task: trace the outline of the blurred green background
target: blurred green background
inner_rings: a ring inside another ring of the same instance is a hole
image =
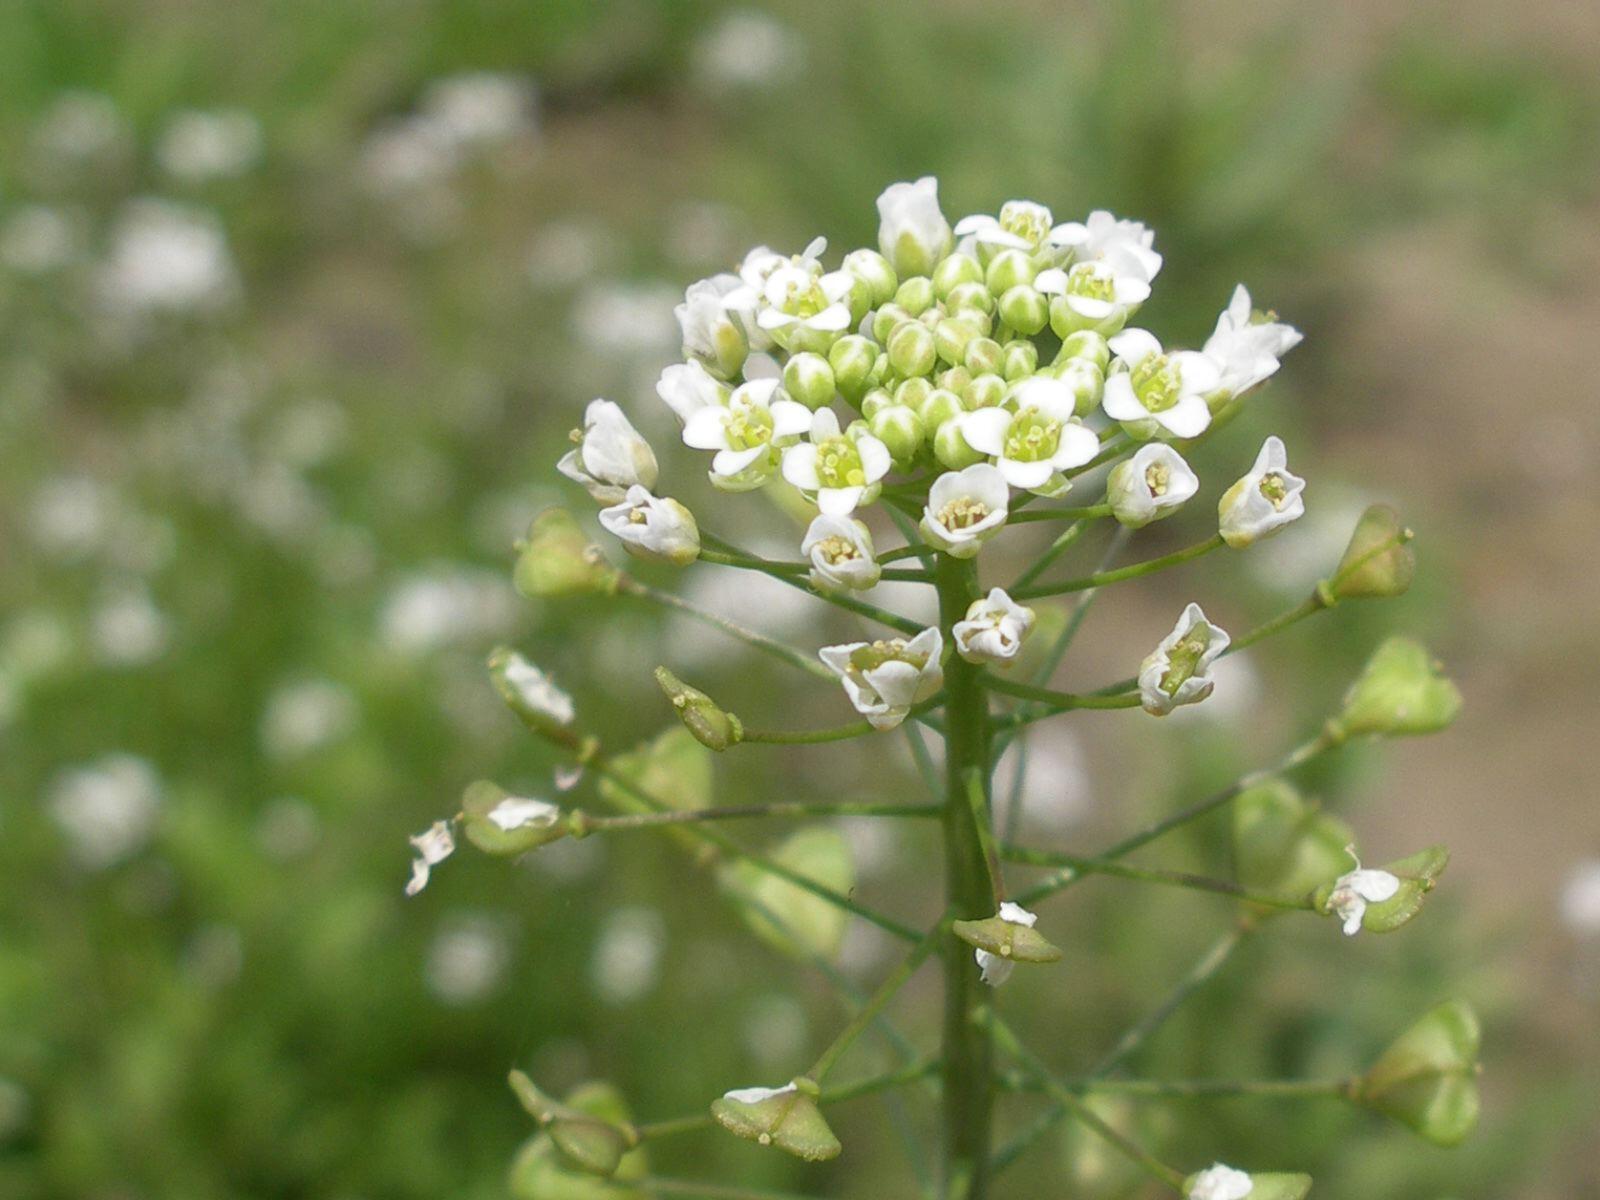
[[[951,219],[1026,195],[1068,220],[1099,206],[1152,223],[1167,264],[1146,315],[1171,340],[1198,343],[1237,281],[1308,335],[1273,386],[1195,464],[1208,484],[1233,478],[1274,431],[1311,482],[1308,519],[1253,555],[1190,567],[1104,598],[1064,677],[1085,684],[1126,675],[1192,593],[1232,629],[1280,610],[1331,564],[1364,503],[1390,500],[1419,532],[1422,582],[1403,602],[1327,616],[1239,659],[1213,700],[1182,722],[1086,713],[1031,750],[1024,825],[1039,841],[1080,850],[1266,760],[1318,719],[1386,628],[1423,634],[1464,687],[1467,715],[1442,738],[1341,757],[1309,781],[1390,858],[1442,839],[1457,857],[1425,919],[1395,938],[1344,946],[1322,922],[1287,923],[1247,951],[1149,1046],[1136,1065],[1150,1076],[1344,1073],[1435,1000],[1464,994],[1487,1018],[1486,1118],[1474,1142],[1446,1152],[1334,1104],[1145,1104],[1127,1119],[1170,1158],[1310,1170],[1326,1197],[1573,1197],[1600,1194],[1594,1139],[1600,994],[1600,838],[1592,766],[1600,508],[1584,481],[1600,447],[1593,346],[1600,309],[1600,10],[1548,0],[1401,5],[820,3],[763,8],[692,2],[15,0],[0,7],[0,1162],[6,1198],[497,1197],[529,1125],[501,1081],[518,1064],[554,1090],[609,1077],[645,1117],[692,1111],[726,1088],[787,1078],[843,1019],[819,974],[752,936],[705,870],[663,838],[563,843],[517,866],[462,852],[407,902],[407,843],[477,776],[549,796],[553,761],[501,711],[480,664],[506,639],[553,669],[609,744],[629,746],[671,722],[647,671],[664,660],[740,708],[839,720],[841,696],[773,673],[735,645],[631,603],[532,606],[509,591],[510,543],[544,504],[590,505],[552,470],[584,401],[603,394],[634,412],[686,501],[707,495],[651,385],[677,351],[672,308],[686,283],[735,263],[749,245],[871,244],[883,185],[935,172]],[[1047,916],[1066,969],[1014,980],[1004,1001],[1063,1071],[1086,1067],[1228,926],[1229,907],[1104,881],[1076,890]],[[857,1102],[836,1121],[848,1153],[829,1167],[800,1166],[715,1133],[660,1146],[660,1170],[848,1196],[910,1195],[898,1141],[927,1121],[925,1096]],[[915,779],[899,741],[885,755],[757,749],[716,761],[715,793],[727,803],[778,794],[910,795]],[[701,567],[679,582],[698,598],[807,647],[852,631],[795,596]],[[862,894],[925,919],[930,841],[845,822]],[[1071,1134],[1045,1140],[1007,1179],[1006,1195],[1124,1196],[1140,1189],[1097,1149]],[[716,524],[758,545],[793,546],[794,518],[751,499]],[[856,986],[876,978],[891,948],[852,927],[835,969]],[[931,1040],[937,993],[926,977],[906,995],[903,1025]],[[1225,871],[1225,825],[1203,823],[1180,853]],[[1184,517],[1143,536],[1151,554],[1193,539]]]

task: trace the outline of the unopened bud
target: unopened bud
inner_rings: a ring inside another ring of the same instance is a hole
[[[834,385],[847,400],[860,401],[869,388],[873,369],[880,355],[877,345],[867,338],[856,333],[838,339],[829,350],[828,363],[833,373]]]
[[[937,431],[952,419],[959,416],[966,410],[961,397],[951,391],[944,389],[934,389],[925,399],[919,410],[925,430]]]
[[[936,427],[932,445],[935,458],[942,465],[951,470],[960,470],[986,460],[986,455],[970,446],[961,430],[960,420],[946,420]]]
[[[1028,284],[1020,284],[1010,288],[1000,295],[998,310],[1001,318],[1008,327],[1025,336],[1032,336],[1043,330],[1049,319],[1049,307],[1046,298]]]
[[[879,306],[893,297],[899,281],[891,264],[881,253],[864,248],[848,253],[843,259],[842,268],[866,287],[871,307]]]
[[[1016,249],[1004,249],[989,262],[985,275],[985,285],[992,294],[1000,296],[1019,285],[1031,285],[1039,271],[1032,259],[1026,252]]]
[[[981,337],[978,326],[971,320],[960,317],[949,317],[940,321],[934,330],[936,351],[940,360],[953,366],[964,362],[969,346]]]
[[[920,316],[931,308],[935,300],[933,282],[927,276],[917,276],[901,281],[893,298],[893,303],[914,317]]]
[[[1038,349],[1031,341],[1017,339],[1006,343],[1000,372],[1007,381],[1016,381],[1033,375],[1038,370]]]
[[[964,284],[976,283],[981,284],[983,277],[983,270],[976,260],[964,254],[952,254],[941,261],[933,272],[932,281],[936,297],[942,301],[948,300],[955,288]]]
[[[890,336],[887,345],[888,354],[892,368],[902,379],[926,375],[932,371],[937,359],[937,355],[934,334],[920,322],[910,321],[901,324]]]
[[[1093,362],[1103,372],[1107,369],[1110,359],[1110,349],[1106,338],[1099,333],[1091,330],[1079,330],[1064,337],[1061,349],[1057,357],[1058,362],[1070,359],[1086,359]]]
[[[615,592],[621,573],[606,562],[599,548],[590,542],[571,513],[564,509],[550,507],[534,518],[523,541],[517,544],[518,556],[513,572],[513,583],[519,593],[531,599],[594,592],[610,594]]]
[[[895,468],[902,471],[908,470],[913,464],[925,441],[925,427],[916,410],[906,405],[891,405],[877,411],[868,422],[868,430],[889,449]]]
[[[705,693],[684,683],[665,667],[656,667],[655,678],[686,728],[703,745],[720,753],[742,740],[743,728],[738,717],[722,709]]]
[[[989,373],[975,377],[961,395],[967,408],[973,410],[981,408],[999,406],[1005,399],[1008,389],[1007,381],[997,374]]]
[[[791,356],[784,368],[782,378],[784,390],[792,398],[814,411],[830,403],[834,398],[836,390],[834,372],[827,359],[813,352],[801,352]]]

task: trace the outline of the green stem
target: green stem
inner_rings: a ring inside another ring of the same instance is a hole
[[[645,599],[680,612],[719,630],[794,667],[830,681],[836,679],[835,674],[813,656],[696,605],[675,594],[658,589],[624,575],[619,584],[620,593]]]
[[[807,579],[775,572],[771,577],[787,585],[807,592],[835,606],[904,633],[913,634],[920,632],[923,626],[912,620],[843,594],[812,589]],[[725,552],[753,558],[726,541],[701,530],[702,543]]]
[[[800,819],[832,815],[897,818],[939,816],[942,806],[929,804],[896,804],[861,802],[772,802],[774,803],[604,816],[592,816],[577,809],[568,816],[581,827],[584,833],[626,831],[700,822],[748,819]]]
[[[813,744],[839,741],[884,732],[874,728],[867,720],[863,719],[837,726],[811,730],[762,730],[743,728],[740,737],[740,743],[783,744]],[[943,704],[945,695],[941,692],[912,708],[908,714],[908,720],[919,720]],[[830,670],[827,676],[832,680],[838,679]]]
[[[1041,555],[1015,579],[1008,591],[1012,592],[1026,587],[1035,580],[1079,539],[1090,526],[1088,521],[1080,520],[1070,525],[1058,535]]]
[[[1270,1097],[1288,1099],[1328,1097],[1348,1098],[1359,1079],[1343,1079],[1271,1080],[1145,1080],[1067,1079],[1056,1081],[1058,1087],[1076,1095],[1107,1094],[1146,1098],[1187,1098]],[[1001,1083],[1008,1091],[1047,1091],[1050,1086],[1036,1076],[1024,1074],[1002,1076]]]
[[[942,939],[944,972],[943,1067],[945,1170],[946,1200],[979,1200],[986,1195],[993,1097],[993,1047],[986,1020],[992,997],[974,969],[970,947],[949,933]],[[948,910],[955,919],[980,919],[992,915],[994,899],[978,820],[988,820],[989,717],[981,670],[952,654],[946,669],[946,781],[944,811],[945,877]],[[941,624],[948,642],[953,627],[980,593],[975,563],[940,554],[936,569]],[[968,794],[969,776],[976,772],[982,804],[974,805]]]
[[[788,560],[768,560],[742,554],[701,548],[700,561],[752,570],[782,578],[808,576],[812,565],[808,562]],[[881,578],[896,581],[929,582],[930,578],[925,571],[912,569],[884,570]]]
[[[1148,575],[1198,558],[1226,545],[1219,533],[1204,541],[1161,557],[1076,579],[1027,587],[1013,593],[1013,599],[1020,600],[1082,591]]]
[[[822,1053],[806,1074],[819,1084],[844,1052],[871,1023],[876,1016],[948,933],[946,923],[942,922],[925,935],[895,970],[884,981],[873,995]]]
[[[1079,709],[1120,709],[1136,707],[1141,703],[1137,692],[1118,695],[1106,695],[1094,693],[1078,694],[1063,692],[1005,679],[996,675],[985,675],[985,685],[994,692],[1032,701],[1056,711]]]
[[[1278,909],[1309,910],[1313,907],[1309,899],[1254,892],[1230,881],[1176,871],[1131,866],[1110,859],[1081,857],[1011,845],[1000,847],[1000,856],[1006,860],[1033,866],[1060,867],[1068,868],[1082,875],[1097,874],[1230,896],[1240,900]]]
[[[699,1200],[819,1200],[819,1198],[798,1193],[784,1192],[654,1176],[645,1176],[632,1180],[606,1179],[583,1177],[586,1183],[632,1195],[655,1195],[695,1197]]]
[[[1008,519],[1008,524],[1019,524],[1055,520],[1087,521],[1111,516],[1111,507],[1107,503],[1084,507],[1067,507],[1047,509],[1038,509],[1020,513]]]

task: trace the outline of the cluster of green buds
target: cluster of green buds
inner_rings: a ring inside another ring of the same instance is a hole
[[[1460,1004],[1432,1012],[1364,1074],[1328,1080],[1205,1081],[1117,1079],[1115,1070],[1249,933],[1296,912],[1348,934],[1395,932],[1417,917],[1449,860],[1439,845],[1363,867],[1354,828],[1301,796],[1289,777],[1304,765],[1359,738],[1404,737],[1445,728],[1461,699],[1423,647],[1403,638],[1383,643],[1319,733],[1278,760],[1090,856],[1014,845],[997,833],[989,787],[999,756],[1034,724],[1080,708],[1141,710],[1158,718],[1212,696],[1221,660],[1344,601],[1403,595],[1415,572],[1410,530],[1381,505],[1364,513],[1342,558],[1299,604],[1245,633],[1231,634],[1187,597],[1169,634],[1125,663],[1130,676],[1083,693],[1049,686],[1096,594],[1218,551],[1244,551],[1305,513],[1305,481],[1291,472],[1283,440],[1267,437],[1249,470],[1220,489],[1203,540],[1153,558],[1111,565],[1134,532],[1182,513],[1203,487],[1185,456],[1275,372],[1300,335],[1237,289],[1199,349],[1169,347],[1134,323],[1163,265],[1148,227],[1100,210],[1065,224],[1031,200],[949,222],[931,177],[892,185],[878,198],[878,246],[850,250],[830,269],[821,238],[794,255],[757,247],[734,270],[690,285],[678,310],[684,359],[664,369],[656,388],[720,493],[774,495],[773,512],[804,513],[793,558],[754,556],[660,491],[663,462],[617,403],[594,400],[558,468],[600,505],[599,524],[635,560],[757,572],[861,619],[862,637],[836,645],[796,647],[741,625],[610,561],[568,511],[541,512],[518,547],[514,583],[530,599],[634,597],[692,617],[844,693],[855,719],[826,728],[780,728],[734,713],[663,665],[655,676],[678,724],[636,750],[614,754],[580,724],[574,700],[544,671],[511,649],[490,657],[494,686],[526,728],[570,760],[551,795],[590,780],[605,811],[512,794],[485,780],[468,787],[457,812],[414,838],[413,895],[455,847],[455,833],[486,855],[521,856],[559,839],[659,829],[693,855],[759,938],[806,963],[829,965],[854,919],[906,944],[906,955],[815,1060],[779,1086],[736,1086],[691,1116],[634,1125],[613,1089],[596,1083],[557,1103],[519,1074],[511,1084],[538,1126],[512,1178],[519,1196],[584,1195],[583,1179],[693,1193],[696,1185],[643,1174],[648,1141],[713,1128],[812,1162],[845,1152],[823,1113],[836,1100],[939,1077],[946,1191],[953,1200],[976,1200],[1038,1132],[994,1148],[994,1095],[1006,1084],[1034,1092],[1187,1200],[1300,1200],[1311,1180],[1295,1172],[1169,1167],[1102,1117],[1094,1093],[1331,1095],[1384,1114],[1443,1144],[1461,1140],[1476,1117],[1476,1023]],[[1037,906],[1092,874],[1200,891],[1238,906],[1228,934],[1089,1076],[1058,1077],[996,1015],[990,997],[1021,965],[1040,972],[1064,958],[1067,936],[1048,937]],[[714,755],[880,736],[901,730],[934,802],[781,799],[716,805]],[[726,831],[727,823],[844,817],[937,818],[946,857],[942,906],[912,925],[861,900],[843,831],[813,825],[762,847]],[[937,957],[947,978],[941,1049],[850,1085],[829,1085],[832,1068],[924,962]],[[1213,877],[1124,861],[1172,830],[1231,805],[1234,871]],[[1040,521],[1064,526],[1045,551],[1002,586],[981,577],[1000,557],[990,549],[1011,527]],[[885,581],[931,584],[940,610],[932,624],[881,605],[874,590]],[[1107,531],[1101,563],[1091,573],[1052,579],[1055,562],[1098,529]],[[923,739],[944,739],[942,779]]]

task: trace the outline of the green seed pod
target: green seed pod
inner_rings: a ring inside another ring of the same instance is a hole
[[[1017,962],[1046,963],[1060,961],[1063,953],[1033,928],[995,916],[986,919],[952,922],[952,931],[959,939],[976,948],[1005,959]]]
[[[1049,318],[1048,303],[1043,295],[1027,284],[1020,284],[1010,288],[1001,295],[998,312],[1001,318],[1011,329],[1026,336],[1032,336],[1043,330]]]
[[[792,356],[785,365],[782,376],[783,387],[789,396],[814,411],[830,403],[834,398],[836,391],[835,375],[828,359],[811,352],[802,352]]]
[[[594,1175],[609,1177],[616,1174],[624,1156],[639,1144],[639,1136],[632,1126],[609,1121],[573,1106],[557,1102],[540,1091],[523,1072],[511,1071],[508,1081],[519,1102],[549,1136],[567,1164]]]
[[[941,301],[947,300],[954,289],[965,284],[982,284],[983,270],[976,260],[964,254],[952,254],[941,261],[933,272],[932,281],[936,297]]]
[[[889,340],[887,347],[891,365],[897,374],[903,378],[910,378],[930,374],[937,360],[937,355],[934,334],[924,325],[919,322],[907,322],[894,331]]]
[[[619,571],[606,562],[599,548],[591,543],[569,511],[552,507],[540,513],[533,520],[523,541],[517,545],[518,556],[513,573],[513,583],[519,593],[531,599],[586,593],[614,594],[621,576]]]
[[[658,666],[655,673],[658,684],[666,695],[686,728],[704,746],[718,752],[724,751],[742,739],[743,727],[738,717],[722,709],[705,693],[684,683],[664,666]]]
[[[1392,637],[1379,646],[1347,693],[1341,713],[1331,725],[1343,737],[1370,734],[1393,737],[1426,734],[1444,729],[1454,721],[1462,705],[1461,694],[1419,642],[1403,637]]]
[[[469,841],[482,852],[497,856],[514,857],[567,836],[570,829],[556,806],[541,801],[513,796],[491,781],[479,780],[466,787],[462,799],[462,826]]]
[[[1460,1144],[1476,1126],[1480,1107],[1477,1079],[1481,1031],[1474,1011],[1462,1001],[1449,1001],[1431,1010],[1396,1039],[1358,1082],[1354,1097],[1357,1102],[1397,1120],[1434,1144],[1448,1147]]]
[[[1356,525],[1341,561],[1332,578],[1324,583],[1325,598],[1331,603],[1343,599],[1384,598],[1402,595],[1410,589],[1415,569],[1415,554],[1410,544],[1413,534],[1403,526],[1395,510],[1385,505],[1373,505],[1366,510]]]
[[[1233,854],[1237,879],[1242,886],[1254,892],[1297,898],[1308,897],[1320,886],[1335,880],[1349,868],[1349,857],[1345,850],[1354,838],[1348,825],[1308,804],[1290,783],[1275,778],[1245,791],[1234,801],[1232,809]]]
[[[713,1102],[710,1112],[719,1125],[739,1137],[776,1147],[807,1161],[826,1161],[840,1154],[841,1145],[824,1119],[816,1101],[817,1085],[809,1079],[797,1079],[783,1089],[746,1089],[729,1093]]]

